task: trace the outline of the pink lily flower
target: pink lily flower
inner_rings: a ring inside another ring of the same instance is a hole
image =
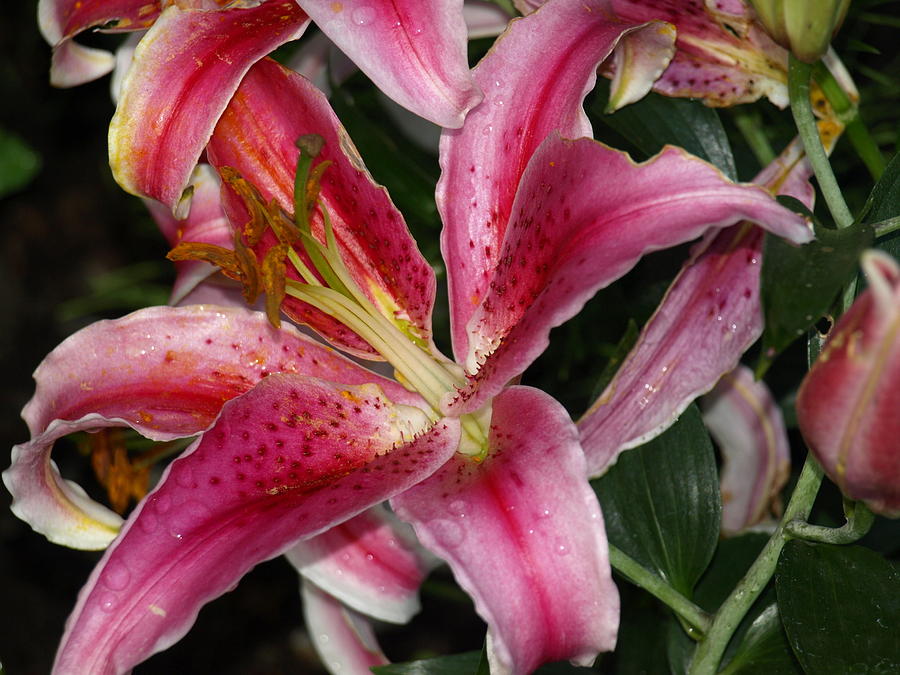
[[[664,25],[609,22],[609,0],[554,0],[547,7],[513,24],[471,75],[487,95],[461,130],[445,131],[441,143],[442,176],[437,197],[444,224],[442,248],[448,272],[455,362],[439,354],[432,341],[430,321],[436,280],[384,190],[374,184],[322,94],[303,78],[267,59],[251,67],[217,124],[206,154],[226,181],[225,212],[242,234],[223,264],[246,283],[259,271],[275,309],[309,324],[339,348],[387,359],[399,381],[382,378],[285,326],[273,328],[262,313],[223,307],[152,308],[88,327],[59,346],[36,371],[37,393],[24,411],[33,439],[17,447],[3,480],[15,497],[14,512],[56,542],[103,547],[119,524],[58,473],[49,458],[53,440],[73,430],[127,425],[155,440],[201,434],[128,518],[81,592],[57,655],[55,673],[121,673],[186,633],[203,604],[232,587],[248,569],[356,517],[387,498],[428,549],[445,560],[488,624],[488,652],[494,674],[531,672],[543,662],[566,659],[585,665],[615,644],[619,603],[609,566],[604,526],[576,428],[560,404],[542,391],[511,384],[545,348],[551,328],[576,314],[591,295],[627,272],[644,253],[689,241],[706,232],[749,220],[800,243],[812,236],[801,218],[781,207],[760,187],[732,184],[711,166],[671,147],[642,165],[594,140],[581,104],[601,63],[621,39],[659,41]],[[309,133],[324,138],[312,192],[317,198],[308,221],[298,212],[312,232],[290,240],[297,152],[294,140]]]

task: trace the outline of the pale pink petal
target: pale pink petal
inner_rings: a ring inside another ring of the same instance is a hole
[[[331,93],[329,75],[329,63],[332,51],[336,49],[326,35],[320,32],[316,32],[312,35],[307,35],[299,48],[286,63],[287,67],[305,77],[326,96],[330,97]]]
[[[752,371],[744,366],[740,366],[732,372],[725,374],[709,394],[702,399],[703,420],[721,451],[723,460],[720,481],[722,500],[722,532],[727,536],[731,536],[758,524],[771,514],[772,504],[777,504],[780,492],[788,478],[790,467],[790,449],[782,414],[763,381],[756,381]]]
[[[467,32],[462,13],[462,0],[434,0],[425,3],[415,0],[303,0],[303,8],[327,36],[388,96],[410,110],[441,126],[456,128],[462,126],[467,111],[482,98],[471,78],[466,54]]]
[[[256,564],[281,554],[301,539],[318,534],[424,479],[444,463],[454,451],[460,437],[456,420],[439,421],[431,430],[425,413],[418,408],[392,404],[375,384],[340,385],[297,374],[273,374],[243,395],[226,403],[216,423],[177,460],[170,464],[156,489],[141,502],[90,577],[67,624],[53,671],[59,675],[91,673],[98,675],[126,672],[151,655],[170,646],[188,631],[202,606],[230,589]]]
[[[799,243],[813,237],[803,218],[778,204],[767,191],[757,186],[733,184],[712,166],[671,146],[644,163],[636,164],[627,155],[588,139],[569,141],[553,135],[535,153],[521,183],[500,257],[501,264],[491,277],[487,293],[466,327],[470,337],[466,368],[471,375],[469,385],[444,403],[458,413],[476,409],[528,366],[548,345],[550,329],[573,317],[596,291],[627,273],[644,254],[689,241],[712,229],[728,227],[746,219],[760,224],[771,231]]]
[[[260,190],[264,199],[276,199],[285,210],[293,213],[293,191],[298,151],[294,141],[302,135],[316,133],[326,141],[319,161],[332,160],[322,179],[320,198],[330,217],[343,260],[357,284],[383,314],[413,338],[431,344],[431,315],[436,285],[433,270],[419,251],[403,220],[384,188],[374,183],[352,143],[323,95],[303,77],[267,59],[250,70],[219,122],[207,153],[213,165],[232,167]],[[304,305],[289,297],[283,306],[289,316],[310,324]],[[315,325],[316,329],[335,342],[358,350],[359,346]],[[321,216],[317,214],[312,225],[314,233],[323,238]]]
[[[145,203],[169,245],[173,248],[182,242],[194,242],[211,244],[226,248],[233,249],[233,229],[223,210],[220,196],[221,186],[218,175],[209,164],[199,164],[193,171],[188,187],[191,191],[190,208],[187,218],[177,219],[168,207],[154,200],[146,199]],[[211,264],[199,261],[180,261],[175,263],[176,277],[169,303],[175,306],[202,281],[218,270]]]
[[[61,88],[74,87],[101,77],[112,71],[115,66],[115,57],[108,51],[83,46],[73,41],[64,41],[53,51],[50,74],[50,82],[52,86]]]
[[[624,21],[664,20],[674,25],[677,32],[676,53],[671,63],[654,86],[655,90],[670,96],[700,98],[709,106],[728,106],[754,101],[763,96],[779,107],[787,106],[787,52],[772,41],[765,32],[753,19],[753,11],[744,3],[706,2],[704,7],[699,1],[669,0],[612,0],[615,15]]]
[[[533,152],[550,132],[556,131],[568,138],[590,136],[593,130],[582,108],[583,97],[594,87],[597,65],[610,55],[621,35],[637,26],[609,19],[609,0],[561,0],[525,18],[514,21],[472,73],[485,94],[485,100],[469,113],[464,129],[444,131],[440,147],[441,176],[435,196],[444,226],[441,246],[448,273],[454,352],[460,361],[466,354],[465,325],[487,290],[491,272],[500,260],[500,251],[519,180]],[[661,26],[654,23],[641,29],[652,34]]]
[[[418,399],[397,384],[373,374],[286,325],[279,330],[272,329],[263,314],[235,308],[194,306],[183,308],[148,308],[118,320],[97,322],[70,337],[49,354],[35,372],[36,393],[22,412],[33,438],[13,448],[12,466],[3,473],[3,480],[13,497],[12,512],[56,543],[82,548],[104,548],[115,534],[118,518],[84,496],[78,487],[64,481],[49,458],[54,441],[74,431],[111,427],[130,427],[150,439],[164,440],[193,435],[205,429],[215,418],[226,401],[246,391],[271,372],[301,373],[348,383],[378,382],[393,400],[411,404]]]
[[[463,7],[463,15],[467,27],[469,39],[474,39],[497,36],[504,31],[508,23],[513,17],[497,3],[486,0],[465,0]]]
[[[375,618],[395,623],[405,623],[419,611],[418,588],[436,561],[418,544],[408,525],[399,522],[383,505],[369,510],[313,538],[299,544],[285,553],[287,558],[304,577],[351,608]]]
[[[473,598],[477,611],[488,624],[489,655],[492,675],[530,673],[542,663],[566,659],[588,666],[599,652],[614,648],[618,621],[618,594],[611,578],[603,520],[597,500],[586,479],[584,459],[574,427],[564,409],[544,392],[524,387],[510,387],[494,399],[489,454],[482,462],[458,455],[427,480],[392,500],[397,515],[412,523],[421,542],[449,563],[459,584]]]
[[[116,180],[129,192],[154,198],[174,210],[220,115],[246,72],[255,62],[282,44],[301,36],[309,20],[295,3],[287,0],[274,0],[254,7],[209,11],[168,7],[141,41],[135,53],[133,63],[123,83],[122,92],[109,132],[110,163]]]
[[[323,664],[334,675],[371,675],[371,667],[389,663],[380,648],[371,625],[365,617],[345,607],[337,600],[310,582],[304,581],[301,586],[301,594],[306,625],[314,646]]]
[[[608,65],[613,74],[606,112],[611,113],[644,97],[652,88],[660,76],[669,65],[675,53],[675,28],[670,24],[660,24],[656,31],[643,31],[631,33],[624,36],[614,54],[612,63]]]
[[[662,303],[643,329],[638,341],[604,392],[578,422],[591,476],[603,474],[622,451],[645,443],[668,428],[696,397],[710,390],[722,375],[735,367],[743,353],[761,334],[763,324],[759,296],[759,279],[762,257],[763,235],[758,228],[746,225],[719,233],[698,246],[669,289]],[[776,192],[796,197],[808,205],[812,205],[811,169],[803,158],[801,145],[795,141],[755,179]]]

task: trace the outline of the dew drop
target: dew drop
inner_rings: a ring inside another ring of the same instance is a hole
[[[330,640],[330,636],[326,634],[320,634],[317,636],[320,643],[324,645],[324,644],[328,644]]]
[[[501,107],[505,105],[504,99],[498,98],[493,101],[494,106]]]
[[[112,590],[117,591],[122,590],[126,588],[131,578],[130,572],[126,566],[119,562],[112,562],[107,566],[102,575],[100,580],[103,585]]]
[[[167,495],[162,495],[156,499],[155,505],[157,513],[161,515],[166,514],[170,510],[172,505],[171,498]]]
[[[374,561],[375,556],[371,553],[367,553],[365,557],[367,561]]]
[[[460,525],[453,521],[445,519],[432,522],[432,528],[435,536],[441,543],[449,548],[454,548],[461,544],[466,534]]]
[[[539,512],[539,517],[543,519],[549,518],[551,514],[550,510],[545,508]]]
[[[459,517],[464,518],[468,509],[468,503],[463,500],[459,499],[451,502],[448,508],[448,510],[451,514]]]
[[[485,135],[489,135],[492,131],[492,125],[486,125],[482,130],[482,134]]]
[[[570,552],[569,548],[559,539],[554,546],[554,551],[557,555],[562,556],[567,556]]]
[[[200,502],[193,500],[189,500],[184,503],[174,510],[168,521],[168,525],[170,534],[177,539],[182,540],[185,533],[197,528],[197,526],[202,524],[209,516],[211,512],[209,508]]]
[[[147,534],[151,534],[156,531],[159,523],[159,519],[153,511],[149,509],[144,509],[140,515],[137,522],[141,530]]]
[[[351,16],[354,23],[359,26],[365,26],[371,24],[376,16],[375,8],[368,6],[364,6],[354,9]]]
[[[115,609],[116,601],[116,596],[111,593],[103,593],[98,598],[98,604],[101,611],[109,613]]]

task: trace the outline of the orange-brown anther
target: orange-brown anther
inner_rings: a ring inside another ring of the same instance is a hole
[[[129,460],[124,438],[120,430],[114,429],[103,429],[98,432],[87,436],[87,448],[91,455],[91,462],[96,478],[106,491],[113,510],[123,515],[132,499],[137,502],[147,494],[149,483],[149,467],[135,467]]]

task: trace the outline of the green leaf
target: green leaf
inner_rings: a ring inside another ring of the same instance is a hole
[[[875,223],[900,216],[900,154],[897,154],[889,163],[881,177],[872,190],[865,207],[865,214],[864,219],[866,223]],[[900,258],[900,231],[896,231],[878,240],[876,247],[889,253],[896,258]]]
[[[769,675],[802,675],[803,672],[792,652],[779,616],[777,604],[772,603],[752,622],[731,660],[719,675],[752,675],[763,672]]]
[[[707,566],[715,550],[719,532],[721,508],[717,472],[712,445],[696,406],[692,405],[667,432],[643,446],[623,453],[615,466],[593,484],[602,505],[609,539],[616,546],[646,567],[657,571],[679,592],[690,597],[694,585]]]
[[[681,147],[687,151],[715,165],[730,179],[735,180],[737,175],[733,155],[724,129],[716,111],[697,101],[665,97],[654,93],[611,114],[604,113],[608,98],[608,84],[600,83],[590,109],[595,114],[595,118],[625,138],[648,157],[657,153],[667,144]]]
[[[807,673],[887,674],[900,672],[900,641],[897,637],[897,628],[900,624],[900,574],[897,567],[873,551],[859,546],[840,546],[788,541],[780,558],[776,572],[776,587],[781,617],[792,649]]]
[[[467,673],[476,673],[478,668],[481,657],[481,651],[474,651],[404,663],[400,663],[371,667],[372,672],[378,675],[463,675]]]
[[[757,368],[757,375],[764,373],[775,357],[825,315],[841,289],[856,275],[860,253],[872,244],[874,236],[872,227],[858,224],[842,230],[833,230],[820,227],[816,229],[816,240],[801,247],[791,245],[778,238],[767,234],[764,248],[761,287],[761,295],[765,318],[765,330],[762,340],[762,351]]]
[[[41,164],[40,156],[17,135],[0,128],[0,198],[4,197],[25,188],[39,171]]]

